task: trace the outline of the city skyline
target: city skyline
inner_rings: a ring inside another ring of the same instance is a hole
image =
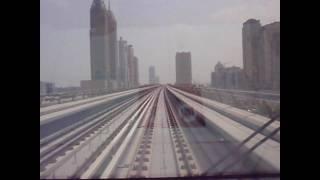
[[[263,2],[251,1],[248,3],[241,1],[233,1],[234,4],[226,3],[218,3],[206,2],[198,3],[195,1],[184,1],[182,8],[178,8],[178,1],[155,1],[154,5],[142,0],[131,3],[125,0],[111,1],[111,6],[117,18],[118,23],[118,33],[135,46],[135,53],[139,59],[139,77],[142,84],[148,83],[148,66],[153,65],[156,67],[158,74],[161,78],[161,83],[175,83],[175,52],[180,51],[192,51],[192,60],[193,79],[195,82],[206,83],[210,83],[210,74],[213,69],[215,64],[219,61],[242,67],[242,44],[241,31],[242,23],[249,18],[259,19],[264,24],[268,24],[276,21],[280,21],[280,16],[277,10],[279,3],[278,1]],[[82,11],[85,9],[89,10],[91,1],[55,1],[43,0],[41,4],[41,65],[40,72],[41,80],[53,82],[60,86],[78,86],[81,79],[90,79],[90,68],[89,47],[87,43],[89,43],[87,23],[83,23],[76,15],[89,19],[89,14]],[[191,7],[195,9],[204,8],[204,3],[208,6],[199,16],[186,20],[193,14],[183,8]],[[243,17],[238,19],[227,17],[228,12],[233,8],[235,13],[244,13]],[[63,19],[59,18],[59,14],[63,14],[67,12],[69,8],[76,11]],[[132,17],[139,8],[150,7],[151,9],[139,13]],[[258,9],[267,4],[265,12],[258,12]],[[166,12],[171,12],[174,18],[168,21],[168,16]],[[157,5],[163,5],[155,12],[150,12]],[[156,24],[152,24],[150,20],[153,17]],[[214,19],[214,21],[210,21],[203,17]],[[269,11],[274,11],[275,13],[265,13]],[[207,8],[212,6],[212,11]],[[147,17],[148,12],[152,17]],[[54,5],[49,8],[49,4]],[[58,21],[62,21],[59,25]]]
[[[216,64],[214,72],[211,73],[211,86],[213,87],[227,89],[239,89],[262,90],[269,90],[280,91],[280,22],[275,22],[262,26],[259,20],[254,19],[250,19],[243,23],[242,33],[243,51],[243,69],[235,66],[229,67],[225,67],[220,61]]]
[[[41,0],[40,29],[40,179],[145,178],[160,178],[171,179],[176,177],[207,178],[270,178],[280,179],[280,24],[280,0],[101,0]]]

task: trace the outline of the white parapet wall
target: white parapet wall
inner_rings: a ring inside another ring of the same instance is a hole
[[[207,107],[203,106],[199,103],[177,92],[177,90],[169,87],[169,91],[173,93],[175,96],[188,105],[194,108],[194,110],[203,115],[207,119],[209,124],[211,124],[221,130],[222,133],[225,133],[239,143],[241,142],[254,133],[254,130],[227,117],[222,115],[211,109]],[[272,139],[268,139],[268,140],[255,149],[253,152],[255,154],[270,165],[275,169],[280,171],[280,143]],[[258,134],[243,145],[249,149],[265,137],[263,134]]]

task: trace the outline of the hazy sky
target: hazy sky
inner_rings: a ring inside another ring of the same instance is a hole
[[[118,25],[118,40],[120,36],[133,45],[135,54],[139,59],[139,69],[140,83],[148,83],[148,67],[154,64],[161,83],[175,83],[175,51],[191,51],[193,82],[210,83],[210,74],[216,63],[220,61],[228,66],[234,65],[242,67],[242,23],[250,18],[259,19],[263,25],[276,21],[280,21],[280,0],[111,0],[111,8],[116,18]],[[41,46],[40,53],[40,80],[55,82],[57,86],[80,86],[80,80],[90,79],[89,22],[89,11],[92,0],[41,0],[40,32],[40,40]],[[105,0],[105,5],[109,3]]]

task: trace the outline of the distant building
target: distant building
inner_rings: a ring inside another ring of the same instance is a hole
[[[134,57],[134,50],[132,45],[129,45],[128,48],[128,52],[127,50],[128,56],[128,87],[130,88],[134,88],[138,86],[139,86],[139,74],[138,63],[138,59],[135,55]]]
[[[215,71],[211,73],[211,86],[216,88],[229,89],[241,89],[245,88],[246,85],[245,80],[246,82],[245,77],[243,71],[240,67],[233,66],[231,67],[225,67],[219,62],[218,62],[215,67]]]
[[[189,52],[177,52],[176,55],[176,84],[181,84],[179,85],[186,84],[184,85],[191,84],[192,84],[192,75],[191,58],[191,53]]]
[[[60,93],[68,93],[77,92],[81,91],[81,88],[80,87],[70,86],[68,87],[57,87],[55,88],[55,92]]]
[[[154,66],[150,66],[149,69],[149,84],[155,84],[159,83],[159,77],[157,76],[156,75],[155,67]]]
[[[215,67],[215,69],[211,82],[212,80],[212,86],[219,88],[225,88],[225,81],[226,77],[225,68],[220,62],[218,62]]]
[[[110,8],[110,3],[107,10],[103,1],[104,0],[93,0],[90,11],[90,47],[91,69],[91,81],[97,81],[88,84],[95,85],[99,83],[99,89],[101,85],[106,86],[105,88],[113,89],[117,89],[118,84],[117,79],[117,71],[119,66],[118,61],[118,56],[117,29],[117,23],[115,18]],[[81,84],[87,84],[87,82],[85,82]],[[94,89],[98,87],[90,87]]]
[[[149,69],[149,84],[154,84],[155,78],[156,77],[155,72],[155,67],[154,66],[150,66]]]
[[[149,69],[149,84],[159,84],[160,82],[159,78],[156,74],[156,71],[154,66],[150,66]]]
[[[128,50],[127,41],[124,41],[121,36],[119,42],[119,76],[119,83],[121,88],[127,88],[128,86]]]
[[[159,84],[160,82],[159,76],[156,76],[155,80],[155,84]]]
[[[108,81],[102,80],[82,80],[80,83],[81,89],[85,91],[106,91],[110,92],[113,90],[107,87],[111,86],[110,85]]]
[[[243,25],[242,33],[243,41],[243,63],[244,71],[250,84],[251,88],[256,89],[260,87],[261,85],[259,74],[259,70],[261,65],[262,60],[261,33],[261,26],[260,21],[253,19],[248,19]]]
[[[242,68],[233,66],[231,67],[226,68],[225,73],[225,88],[228,89],[241,89],[243,88],[243,84],[244,80]]]
[[[53,83],[40,81],[40,96],[43,95],[49,95],[55,93],[55,84]]]
[[[211,84],[209,84],[213,87],[216,87],[217,86],[216,83],[216,72],[212,71],[214,72],[211,72]]]
[[[133,85],[134,87],[138,87],[139,85],[139,70],[138,65],[139,67],[138,62],[138,58],[135,56],[134,55],[133,62]]]
[[[127,50],[128,56],[128,66],[127,64],[128,68],[128,87],[130,88],[134,87],[134,59],[133,61],[134,57],[134,50],[132,45],[129,45],[128,48],[128,52]]]
[[[270,89],[277,90],[281,89],[280,88],[280,22],[276,22],[263,26],[263,33],[264,63],[264,73],[266,73],[262,76],[264,84]]]
[[[280,90],[280,22],[275,22],[261,27],[260,21],[253,19],[248,19],[243,25],[242,33],[243,41],[243,64],[245,75],[248,80],[249,85],[251,89],[257,90],[261,89]]]

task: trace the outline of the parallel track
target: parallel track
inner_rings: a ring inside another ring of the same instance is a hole
[[[142,93],[141,96],[133,98],[127,100],[121,104],[106,112],[102,113],[98,116],[90,120],[78,127],[66,133],[56,137],[50,141],[46,142],[46,144],[41,146],[40,153],[40,172],[45,176],[51,173],[46,173],[46,170],[50,171],[50,167],[56,167],[55,164],[58,164],[60,159],[66,156],[76,150],[79,145],[84,143],[88,139],[101,131],[101,129],[108,128],[108,129],[112,128],[112,125],[116,123],[116,117],[120,115],[135,103],[137,103],[141,99],[145,99],[141,101],[144,102],[148,93]],[[113,133],[117,132],[116,128]],[[112,133],[110,137],[114,136]],[[125,125],[125,121],[122,125]]]
[[[102,109],[95,117],[81,124],[76,125],[72,130],[61,133],[41,143],[40,154],[40,177],[49,179],[56,178],[136,178],[161,177],[175,177],[198,176],[208,169],[213,169],[212,174],[219,171],[220,167],[214,168],[210,167],[222,156],[228,153],[237,144],[236,140],[210,122],[205,116],[188,105],[177,96],[169,90],[167,86],[160,86],[141,93],[137,96],[128,98],[106,109]],[[229,173],[247,172],[262,172],[270,170],[269,164],[264,162],[253,153],[232,169]],[[241,156],[242,150],[231,156],[231,161]]]

